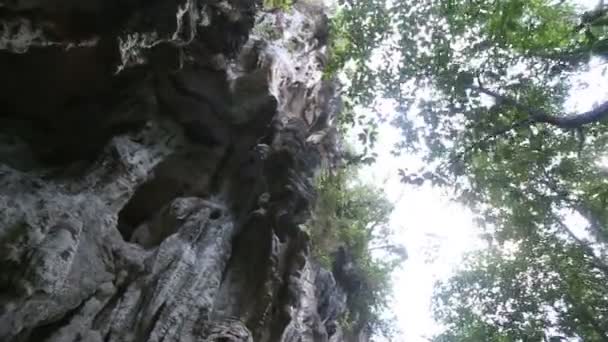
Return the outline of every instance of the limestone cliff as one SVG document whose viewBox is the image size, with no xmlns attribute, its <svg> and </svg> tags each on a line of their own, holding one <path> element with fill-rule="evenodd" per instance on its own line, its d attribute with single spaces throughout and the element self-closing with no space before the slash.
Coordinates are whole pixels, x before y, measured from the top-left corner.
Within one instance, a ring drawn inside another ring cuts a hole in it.
<svg viewBox="0 0 608 342">
<path fill-rule="evenodd" d="M 344 341 L 338 321 L 344 309 L 344 294 L 331 275 L 309 259 L 309 238 L 300 225 L 307 220 L 314 195 L 312 180 L 315 172 L 335 159 L 332 123 L 336 110 L 333 84 L 322 79 L 328 23 L 321 7 L 301 0 L 289 11 L 261 11 L 262 4 L 247 0 L 0 0 L 0 295 L 0 341 L 287 341 Z"/>
</svg>

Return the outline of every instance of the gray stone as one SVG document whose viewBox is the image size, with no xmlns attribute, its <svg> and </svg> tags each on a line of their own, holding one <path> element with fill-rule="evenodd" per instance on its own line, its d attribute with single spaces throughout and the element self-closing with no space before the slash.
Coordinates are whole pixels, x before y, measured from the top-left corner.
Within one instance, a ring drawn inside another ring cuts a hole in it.
<svg viewBox="0 0 608 342">
<path fill-rule="evenodd" d="M 0 75 L 0 101 L 7 110 L 0 114 L 0 314 L 0 341 L 91 341 L 98 342 L 165 341 L 342 341 L 338 322 L 347 298 L 329 273 L 310 260 L 307 234 L 299 226 L 307 219 L 314 196 L 312 180 L 319 167 L 330 165 L 336 140 L 327 133 L 337 109 L 331 104 L 332 90 L 321 78 L 319 31 L 328 28 L 319 11 L 298 3 L 290 14 L 256 12 L 253 1 L 183 0 L 103 2 L 93 1 L 12 1 L 0 15 Z M 256 16 L 259 23 L 277 22 L 281 19 L 280 33 L 271 39 L 251 33 Z M 289 44 L 295 34 L 298 45 Z"/>
</svg>

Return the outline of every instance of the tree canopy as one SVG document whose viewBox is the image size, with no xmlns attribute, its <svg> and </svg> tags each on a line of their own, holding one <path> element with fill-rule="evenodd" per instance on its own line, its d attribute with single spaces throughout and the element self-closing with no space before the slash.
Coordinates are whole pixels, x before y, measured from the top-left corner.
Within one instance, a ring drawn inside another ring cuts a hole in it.
<svg viewBox="0 0 608 342">
<path fill-rule="evenodd" d="M 419 185 L 428 182 L 449 190 L 453 197 L 474 211 L 488 241 L 488 249 L 471 255 L 458 274 L 437 286 L 434 304 L 437 319 L 447 328 L 435 341 L 529 341 L 565 337 L 579 337 L 587 341 L 608 341 L 608 291 L 605 286 L 608 269 L 605 256 L 608 239 L 608 186 L 606 161 L 608 102 L 603 98 L 579 111 L 566 105 L 577 84 L 577 76 L 594 68 L 599 75 L 608 55 L 608 7 L 601 0 L 594 10 L 583 11 L 571 0 L 489 0 L 352 1 L 342 2 L 333 22 L 332 55 L 327 74 L 339 74 L 345 81 L 343 125 L 364 125 L 360 139 L 363 144 L 374 144 L 374 125 L 355 115 L 357 106 L 375 109 L 377 98 L 392 99 L 399 114 L 393 123 L 402 130 L 403 139 L 394 152 L 423 154 L 425 168 L 415 170 L 403 168 L 399 171 L 403 182 Z M 588 239 L 576 234 L 565 218 L 574 215 L 585 218 Z"/>
</svg>

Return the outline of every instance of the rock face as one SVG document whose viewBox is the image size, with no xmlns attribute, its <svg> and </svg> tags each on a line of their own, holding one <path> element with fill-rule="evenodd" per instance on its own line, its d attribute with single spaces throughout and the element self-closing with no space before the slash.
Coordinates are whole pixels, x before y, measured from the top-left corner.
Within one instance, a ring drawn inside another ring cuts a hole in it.
<svg viewBox="0 0 608 342">
<path fill-rule="evenodd" d="M 260 11 L 260 5 L 247 0 L 0 0 L 0 8 L 0 282 L 0 341 L 233 341 L 343 341 L 337 318 L 344 312 L 345 295 L 332 276 L 309 259 L 308 235 L 301 229 L 315 195 L 311 179 L 321 166 L 332 163 L 334 140 L 332 121 L 336 111 L 333 84 L 321 79 L 328 20 L 317 5 L 300 1 L 288 13 Z"/>
</svg>

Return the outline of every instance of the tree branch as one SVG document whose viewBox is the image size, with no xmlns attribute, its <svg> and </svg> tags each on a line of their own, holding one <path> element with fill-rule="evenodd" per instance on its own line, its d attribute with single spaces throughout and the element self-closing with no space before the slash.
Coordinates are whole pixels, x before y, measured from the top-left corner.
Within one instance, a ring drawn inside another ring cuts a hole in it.
<svg viewBox="0 0 608 342">
<path fill-rule="evenodd" d="M 608 266 L 603 260 L 598 257 L 590 246 L 586 242 L 582 240 L 578 237 L 572 231 L 560 218 L 556 218 L 556 221 L 560 229 L 570 237 L 579 247 L 583 252 L 591 260 L 589 260 L 592 265 L 601 271 L 608 276 Z"/>
<path fill-rule="evenodd" d="M 509 97 L 500 94 L 494 91 L 481 87 L 473 87 L 474 90 L 492 97 L 498 101 L 513 107 L 527 113 L 529 116 L 528 120 L 532 124 L 541 123 L 552 125 L 564 129 L 574 129 L 586 125 L 602 121 L 608 118 L 608 101 L 605 102 L 593 109 L 589 111 L 573 115 L 563 116 L 557 116 L 551 115 L 540 109 L 534 108 L 524 105 Z"/>
<path fill-rule="evenodd" d="M 570 198 L 570 192 L 564 189 L 560 189 L 555 180 L 546 170 L 542 170 L 546 179 L 540 181 L 555 193 L 555 198 L 563 202 L 569 208 L 579 213 L 582 217 L 586 219 L 590 226 L 590 228 L 594 235 L 595 239 L 602 243 L 608 242 L 603 237 L 601 232 L 604 230 L 601 222 L 587 207 L 584 202 Z"/>
<path fill-rule="evenodd" d="M 583 46 L 573 50 L 567 51 L 531 51 L 526 55 L 529 57 L 545 59 L 551 60 L 555 62 L 563 62 L 572 65 L 583 62 L 588 61 L 592 54 L 591 47 L 587 46 Z"/>
</svg>

